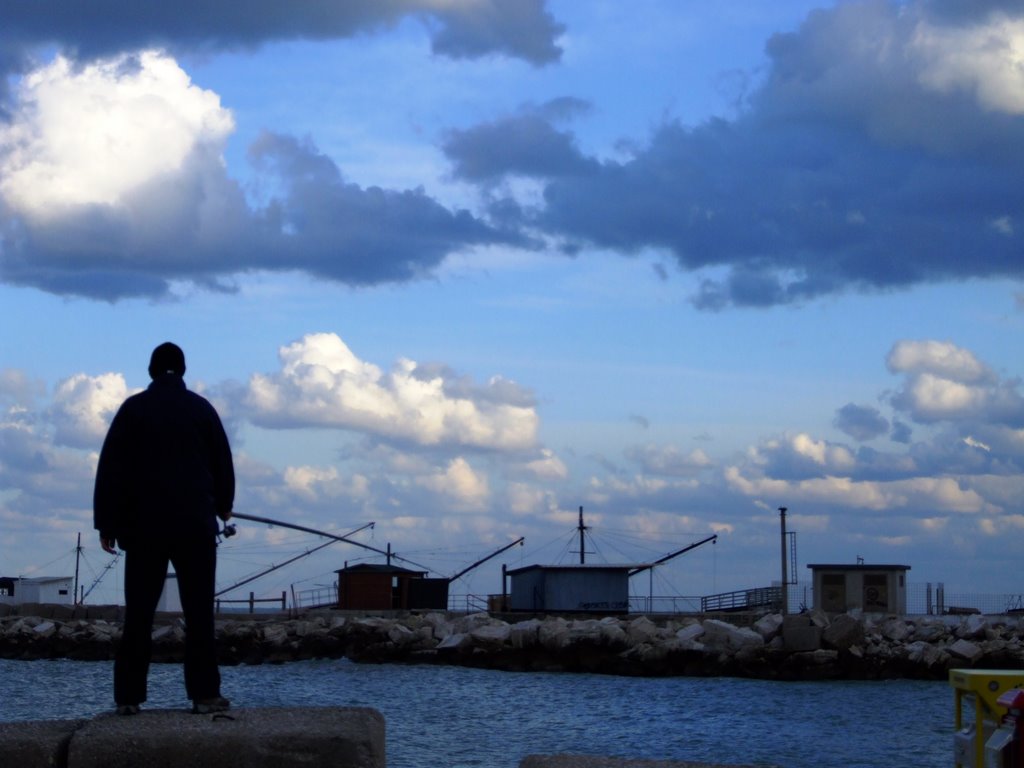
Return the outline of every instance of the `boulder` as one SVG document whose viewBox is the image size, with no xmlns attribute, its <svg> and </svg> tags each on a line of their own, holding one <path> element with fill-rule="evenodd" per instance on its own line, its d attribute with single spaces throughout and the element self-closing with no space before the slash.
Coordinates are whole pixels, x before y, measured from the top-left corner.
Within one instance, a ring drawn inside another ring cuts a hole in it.
<svg viewBox="0 0 1024 768">
<path fill-rule="evenodd" d="M 767 614 L 759 619 L 754 623 L 753 628 L 768 642 L 781 633 L 783 622 L 783 618 L 781 614 Z"/>
<path fill-rule="evenodd" d="M 538 638 L 541 645 L 551 650 L 558 650 L 568 645 L 570 640 L 570 634 L 567 622 L 563 619 L 555 617 L 547 619 L 542 622 L 538 631 Z"/>
<path fill-rule="evenodd" d="M 747 648 L 764 648 L 764 638 L 754 630 L 746 627 L 736 627 L 726 622 L 715 619 L 708 619 L 703 622 L 704 634 L 702 638 L 703 644 L 718 651 L 725 650 L 737 651 Z"/>
<path fill-rule="evenodd" d="M 977 639 L 984 638 L 989 625 L 986 617 L 979 615 L 971 615 L 964 618 L 959 626 L 955 631 L 956 637 L 963 639 Z"/>
<path fill-rule="evenodd" d="M 976 644 L 967 640 L 959 639 L 946 648 L 947 652 L 953 656 L 963 659 L 971 663 L 978 661 L 984 654 L 983 650 Z"/>
<path fill-rule="evenodd" d="M 700 624 L 693 624 L 679 629 L 676 633 L 676 638 L 683 643 L 696 641 L 705 634 L 705 628 Z"/>
<path fill-rule="evenodd" d="M 878 631 L 881 636 L 887 639 L 898 643 L 903 641 L 910 636 L 912 629 L 911 625 L 903 619 L 894 617 L 890 617 L 878 626 Z"/>
<path fill-rule="evenodd" d="M 905 650 L 908 658 L 911 662 L 922 664 L 928 667 L 932 666 L 941 660 L 943 653 L 941 650 L 923 641 L 916 641 L 906 646 Z"/>
<path fill-rule="evenodd" d="M 915 621 L 913 625 L 912 637 L 916 640 L 932 643 L 938 642 L 949 634 L 949 629 L 945 623 L 940 619 L 936 619 L 922 618 Z"/>
<path fill-rule="evenodd" d="M 519 649 L 532 647 L 539 641 L 539 629 L 541 625 L 541 621 L 534 619 L 530 619 L 525 621 L 514 623 L 510 628 L 510 635 L 509 639 L 512 647 Z"/>
<path fill-rule="evenodd" d="M 479 627 L 470 632 L 470 636 L 476 643 L 489 646 L 500 646 L 505 644 L 509 639 L 511 635 L 511 626 L 504 622 L 496 624 L 491 624 Z"/>
<path fill-rule="evenodd" d="M 437 645 L 436 650 L 441 651 L 449 651 L 460 650 L 471 645 L 473 641 L 468 634 L 462 633 L 456 633 L 446 637 Z"/>
<path fill-rule="evenodd" d="M 822 632 L 822 640 L 828 646 L 837 650 L 848 650 L 851 646 L 863 643 L 865 637 L 863 624 L 860 620 L 848 614 L 840 614 L 834 618 L 827 628 Z"/>
</svg>

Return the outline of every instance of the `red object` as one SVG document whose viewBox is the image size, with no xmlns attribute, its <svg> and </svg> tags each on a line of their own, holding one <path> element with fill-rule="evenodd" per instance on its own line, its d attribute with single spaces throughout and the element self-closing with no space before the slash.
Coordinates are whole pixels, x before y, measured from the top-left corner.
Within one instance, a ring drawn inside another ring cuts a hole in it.
<svg viewBox="0 0 1024 768">
<path fill-rule="evenodd" d="M 1024 689 L 1015 688 L 1005 691 L 997 700 L 997 704 L 1004 707 L 1008 710 L 1024 710 Z"/>
<path fill-rule="evenodd" d="M 1013 743 L 1008 765 L 1018 768 L 1024 768 L 1024 689 L 1016 688 L 1007 691 L 998 697 L 997 704 L 1007 709 L 1007 713 L 1002 719 L 1002 726 L 1012 725 L 1014 732 Z"/>
</svg>

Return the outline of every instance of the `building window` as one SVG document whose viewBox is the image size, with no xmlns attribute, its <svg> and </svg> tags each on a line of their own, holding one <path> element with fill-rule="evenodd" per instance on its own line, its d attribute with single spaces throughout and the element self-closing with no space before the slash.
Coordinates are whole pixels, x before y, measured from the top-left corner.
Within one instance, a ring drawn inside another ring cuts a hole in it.
<svg viewBox="0 0 1024 768">
<path fill-rule="evenodd" d="M 68 595 L 68 591 L 65 587 L 65 589 L 60 589 L 58 590 L 58 594 L 62 596 L 66 596 Z"/>
</svg>

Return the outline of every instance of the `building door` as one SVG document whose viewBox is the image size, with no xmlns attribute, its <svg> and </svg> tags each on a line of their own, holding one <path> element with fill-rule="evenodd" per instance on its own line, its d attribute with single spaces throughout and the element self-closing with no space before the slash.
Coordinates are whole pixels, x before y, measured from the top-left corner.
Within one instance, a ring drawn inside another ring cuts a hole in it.
<svg viewBox="0 0 1024 768">
<path fill-rule="evenodd" d="M 888 577 L 884 574 L 864 574 L 863 610 L 874 612 L 888 612 L 889 608 L 888 595 Z"/>
<path fill-rule="evenodd" d="M 827 612 L 843 613 L 847 611 L 846 596 L 846 579 L 844 574 L 830 574 L 826 573 L 821 576 L 822 592 L 821 609 Z"/>
</svg>

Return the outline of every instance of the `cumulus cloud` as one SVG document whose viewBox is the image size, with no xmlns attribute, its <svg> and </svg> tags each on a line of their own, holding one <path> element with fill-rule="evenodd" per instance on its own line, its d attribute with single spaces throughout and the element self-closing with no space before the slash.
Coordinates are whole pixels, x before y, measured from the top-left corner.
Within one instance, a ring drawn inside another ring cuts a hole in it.
<svg viewBox="0 0 1024 768">
<path fill-rule="evenodd" d="M 837 428 L 856 440 L 861 441 L 868 441 L 889 432 L 889 422 L 881 414 L 877 408 L 849 403 L 838 410 L 833 423 Z"/>
<path fill-rule="evenodd" d="M 695 304 L 703 309 L 784 304 L 850 290 L 873 290 L 970 277 L 1022 276 L 1017 236 L 1024 195 L 1018 181 L 1024 162 L 1024 125 L 1020 120 L 1022 12 L 1018 4 L 996 13 L 981 7 L 953 23 L 926 0 L 897 3 L 860 0 L 813 12 L 798 30 L 769 40 L 767 77 L 736 120 L 715 119 L 694 127 L 666 121 L 626 160 L 603 160 L 583 154 L 572 134 L 540 111 L 516 114 L 452 133 L 444 146 L 457 176 L 492 190 L 501 179 L 527 175 L 543 183 L 542 204 L 519 207 L 500 200 L 494 210 L 517 210 L 522 222 L 560 240 L 573 255 L 590 245 L 630 254 L 653 248 L 672 254 L 683 268 L 703 276 Z"/>
<path fill-rule="evenodd" d="M 766 475 L 776 478 L 820 477 L 830 475 L 846 474 L 856 466 L 856 457 L 848 447 L 822 440 L 816 440 L 805 432 L 766 440 L 758 446 L 750 449 L 748 459 L 752 464 L 758 466 Z"/>
<path fill-rule="evenodd" d="M 18 411 L 26 410 L 38 396 L 45 394 L 45 384 L 41 381 L 30 378 L 26 372 L 17 369 L 5 368 L 0 370 L 0 403 L 11 409 Z"/>
<path fill-rule="evenodd" d="M 346 182 L 337 166 L 310 142 L 266 132 L 250 146 L 249 156 L 260 184 L 271 192 L 261 207 L 251 207 L 238 183 L 228 176 L 222 153 L 235 121 L 214 92 L 197 87 L 177 63 L 163 52 L 147 51 L 99 60 L 80 68 L 60 57 L 21 80 L 8 122 L 0 124 L 0 278 L 54 292 L 115 299 L 131 295 L 164 295 L 175 278 L 223 288 L 227 279 L 244 270 L 306 271 L 317 276 L 351 284 L 403 281 L 427 276 L 446 256 L 483 244 L 529 244 L 523 236 L 496 230 L 465 211 L 450 211 L 420 190 L 365 188 Z"/>
<path fill-rule="evenodd" d="M 50 417 L 55 430 L 54 439 L 57 444 L 98 450 L 114 415 L 125 399 L 131 394 L 122 374 L 108 373 L 97 376 L 78 374 L 58 382 L 53 394 Z"/>
<path fill-rule="evenodd" d="M 21 48 L 59 43 L 86 59 L 149 47 L 169 48 L 173 50 L 207 52 L 253 48 L 266 42 L 298 39 L 321 40 L 344 38 L 392 26 L 405 17 L 425 18 L 435 52 L 457 58 L 473 58 L 493 54 L 515 56 L 540 66 L 557 60 L 562 52 L 556 41 L 563 29 L 546 9 L 543 0 L 474 0 L 470 2 L 448 2 L 444 0 L 352 0 L 342 3 L 280 3 L 268 0 L 247 3 L 243 20 L 236 5 L 229 0 L 186 0 L 172 5 L 121 0 L 96 0 L 69 13 L 60 0 L 43 0 L 31 3 L 13 3 L 4 6 L 4 25 L 0 33 L 0 51 L 6 50 L 12 59 Z"/>
<path fill-rule="evenodd" d="M 887 359 L 889 370 L 905 375 L 903 386 L 892 397 L 893 405 L 919 423 L 952 422 L 996 423 L 1015 427 L 1024 426 L 1024 395 L 1020 394 L 1020 381 L 1002 381 L 970 352 L 948 342 L 926 341 L 902 341 L 895 344 Z"/>
<path fill-rule="evenodd" d="M 497 376 L 484 385 L 467 388 L 464 381 L 447 379 L 442 373 L 401 358 L 387 374 L 373 364 L 360 360 L 336 334 L 310 334 L 278 351 L 283 366 L 278 373 L 253 375 L 244 401 L 255 423 L 273 428 L 318 427 L 358 430 L 381 439 L 399 441 L 422 446 L 462 446 L 483 449 L 518 451 L 534 447 L 539 418 L 522 389 Z"/>
<path fill-rule="evenodd" d="M 457 457 L 450 462 L 445 469 L 416 479 L 416 484 L 434 493 L 449 498 L 459 510 L 474 510 L 483 508 L 490 494 L 489 486 L 486 477 L 474 470 L 470 464 L 462 457 Z"/>
<path fill-rule="evenodd" d="M 636 446 L 626 449 L 627 458 L 639 463 L 643 471 L 649 474 L 682 477 L 691 476 L 712 466 L 712 462 L 704 451 L 696 449 L 685 455 L 677 446 L 662 446 L 651 444 Z"/>
<path fill-rule="evenodd" d="M 71 209 L 89 206 L 114 206 L 127 204 L 132 194 L 154 178 L 177 172 L 198 146 L 209 146 L 217 154 L 234 128 L 234 120 L 214 93 L 196 87 L 173 60 L 153 52 L 146 52 L 137 57 L 124 57 L 98 62 L 78 70 L 63 56 L 24 79 L 18 114 L 8 127 L 0 127 L 0 145 L 6 149 L 0 182 L 0 191 L 10 208 L 34 221 L 61 217 Z"/>
</svg>

